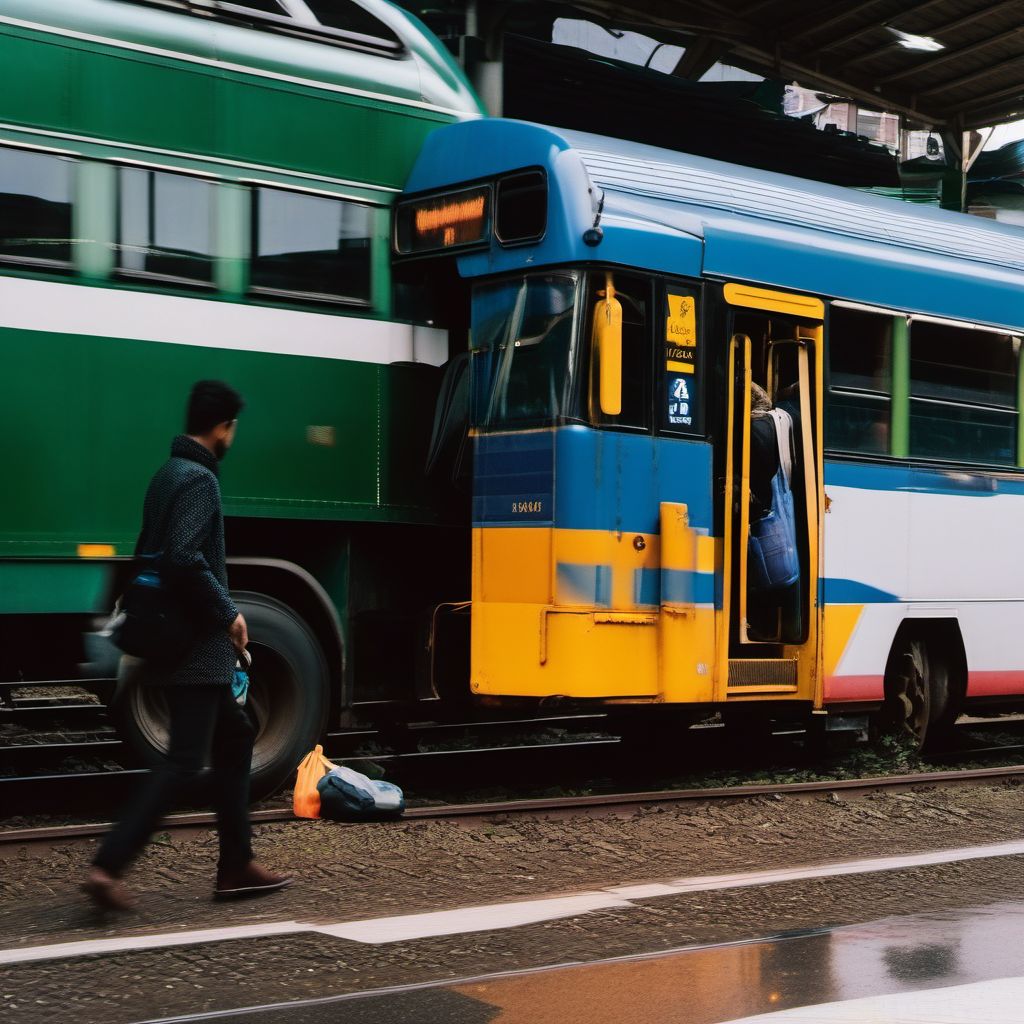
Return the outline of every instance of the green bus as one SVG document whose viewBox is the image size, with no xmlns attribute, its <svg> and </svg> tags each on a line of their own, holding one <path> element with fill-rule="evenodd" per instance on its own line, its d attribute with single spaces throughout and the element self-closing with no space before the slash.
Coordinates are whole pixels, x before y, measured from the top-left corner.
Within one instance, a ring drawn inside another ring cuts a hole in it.
<svg viewBox="0 0 1024 1024">
<path fill-rule="evenodd" d="M 222 377 L 243 392 L 248 408 L 222 478 L 232 588 L 248 620 L 253 644 L 253 707 L 260 729 L 254 760 L 254 791 L 268 791 L 283 780 L 309 745 L 358 706 L 419 700 L 432 694 L 424 642 L 432 606 L 468 591 L 463 519 L 424 472 L 442 366 L 449 358 L 447 334 L 411 316 L 415 295 L 392 284 L 389 265 L 392 207 L 425 136 L 440 125 L 481 115 L 480 103 L 448 52 L 414 17 L 385 0 L 0 0 L 0 470 L 4 495 L 0 520 L 0 683 L 0 708 L 13 682 L 74 679 L 84 657 L 82 635 L 105 615 L 132 553 L 147 478 L 165 456 L 193 380 Z M 117 702 L 130 739 L 145 752 L 159 751 L 167 738 L 156 692 L 123 686 Z"/>
</svg>

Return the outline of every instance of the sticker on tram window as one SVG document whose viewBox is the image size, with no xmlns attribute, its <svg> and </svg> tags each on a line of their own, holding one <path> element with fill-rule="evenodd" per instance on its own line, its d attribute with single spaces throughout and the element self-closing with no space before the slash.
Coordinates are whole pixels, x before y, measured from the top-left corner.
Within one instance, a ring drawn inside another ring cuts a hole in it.
<svg viewBox="0 0 1024 1024">
<path fill-rule="evenodd" d="M 665 340 L 670 348 L 691 349 L 697 347 L 697 339 L 695 297 L 669 293 L 667 297 L 668 311 L 666 319 L 666 329 Z"/>
<path fill-rule="evenodd" d="M 700 427 L 699 392 L 698 329 L 696 311 L 697 295 L 683 293 L 683 287 L 676 291 L 666 291 L 664 303 L 665 326 L 663 364 L 664 369 L 662 398 L 664 413 L 663 427 L 682 432 L 691 432 Z"/>
<path fill-rule="evenodd" d="M 667 380 L 668 386 L 668 403 L 667 407 L 668 423 L 673 426 L 692 427 L 694 422 L 694 381 L 692 376 L 669 376 Z"/>
</svg>

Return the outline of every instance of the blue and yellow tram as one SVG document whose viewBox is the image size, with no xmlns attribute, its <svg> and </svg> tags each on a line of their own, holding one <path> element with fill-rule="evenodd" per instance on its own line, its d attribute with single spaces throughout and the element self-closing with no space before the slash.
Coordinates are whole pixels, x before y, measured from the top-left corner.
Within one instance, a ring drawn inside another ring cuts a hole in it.
<svg viewBox="0 0 1024 1024">
<path fill-rule="evenodd" d="M 671 704 L 831 716 L 856 723 L 866 714 L 917 739 L 953 721 L 968 701 L 1006 702 L 1024 695 L 1024 547 L 1013 539 L 1024 501 L 1020 345 L 1024 324 L 1024 233 L 994 223 L 645 146 L 518 122 L 484 120 L 445 127 L 427 139 L 399 208 L 394 239 L 399 276 L 429 294 L 454 328 L 466 321 L 473 466 L 471 690 L 500 700 L 563 698 L 618 704 Z M 784 602 L 751 587 L 751 383 L 760 384 L 794 423 L 792 486 L 800 576 Z"/>
</svg>

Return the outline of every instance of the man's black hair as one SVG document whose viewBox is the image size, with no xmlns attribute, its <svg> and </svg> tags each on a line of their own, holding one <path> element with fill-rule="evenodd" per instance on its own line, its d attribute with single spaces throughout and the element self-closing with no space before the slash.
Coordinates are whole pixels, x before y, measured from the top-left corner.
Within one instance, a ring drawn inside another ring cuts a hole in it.
<svg viewBox="0 0 1024 1024">
<path fill-rule="evenodd" d="M 201 380 L 193 385 L 188 402 L 186 420 L 186 433 L 193 436 L 203 436 L 220 423 L 236 419 L 244 407 L 244 401 L 238 392 L 222 381 L 210 380 Z"/>
</svg>

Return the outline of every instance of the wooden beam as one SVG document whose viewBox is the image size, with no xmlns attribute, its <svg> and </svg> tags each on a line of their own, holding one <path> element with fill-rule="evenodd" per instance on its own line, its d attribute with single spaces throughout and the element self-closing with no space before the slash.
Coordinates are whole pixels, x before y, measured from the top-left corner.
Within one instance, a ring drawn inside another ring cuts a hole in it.
<svg viewBox="0 0 1024 1024">
<path fill-rule="evenodd" d="M 793 19 L 779 27 L 775 33 L 777 39 L 784 40 L 787 46 L 802 40 L 816 37 L 860 14 L 889 0 L 862 0 L 861 3 L 842 9 L 830 18 L 814 21 L 809 27 L 807 17 Z M 804 31 L 798 31 L 802 26 Z"/>
<path fill-rule="evenodd" d="M 707 37 L 702 37 L 689 44 L 672 72 L 672 76 L 694 81 L 699 80 L 719 59 L 727 54 L 730 49 L 729 45 L 719 40 Z"/>
<path fill-rule="evenodd" d="M 952 22 L 921 29 L 919 34 L 927 34 L 933 36 L 957 31 L 978 21 L 986 20 L 994 15 L 1007 11 L 1020 9 L 1020 0 L 1003 0 L 994 4 L 986 4 L 978 10 L 971 13 Z M 898 17 L 902 20 L 905 15 L 902 14 Z"/>
<path fill-rule="evenodd" d="M 982 68 L 956 78 L 950 79 L 924 89 L 915 90 L 917 97 L 932 96 L 976 82 L 1008 70 L 1020 70 L 1022 63 L 1022 57 L 1018 55 L 1002 62 Z"/>
<path fill-rule="evenodd" d="M 1024 96 L 1024 78 L 1016 84 L 963 101 L 951 105 L 948 109 L 953 113 L 975 109 L 982 107 L 994 106 L 1001 100 L 1012 100 L 1019 96 Z"/>
</svg>

